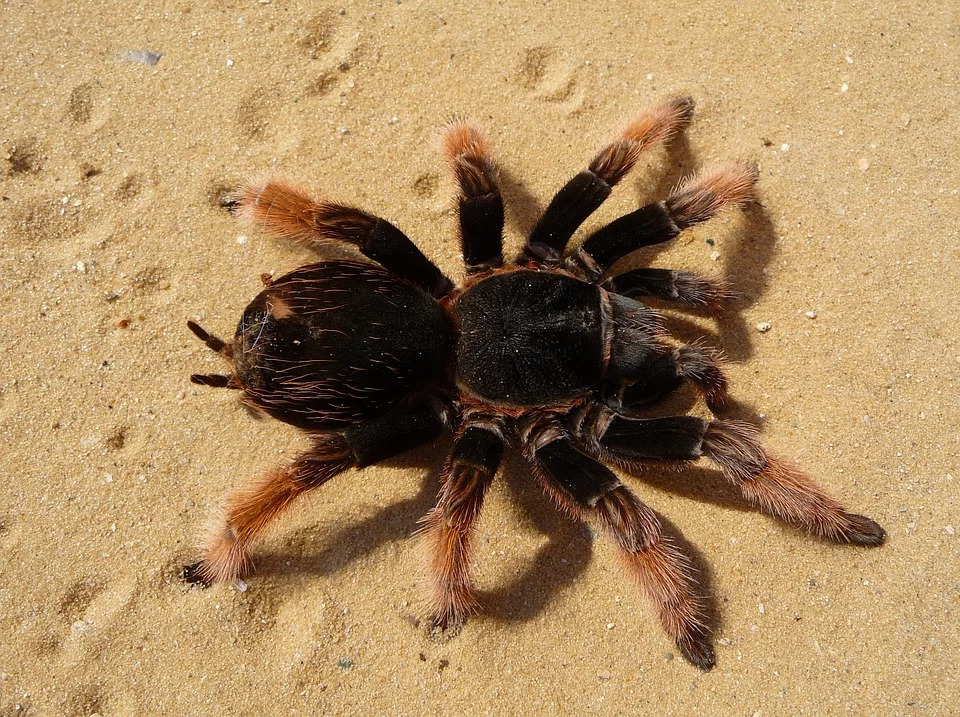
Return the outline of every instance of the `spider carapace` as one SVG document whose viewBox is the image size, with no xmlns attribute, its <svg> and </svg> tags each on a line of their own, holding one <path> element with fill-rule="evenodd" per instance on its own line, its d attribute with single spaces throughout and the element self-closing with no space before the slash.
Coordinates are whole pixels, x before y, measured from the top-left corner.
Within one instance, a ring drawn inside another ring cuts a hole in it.
<svg viewBox="0 0 960 717">
<path fill-rule="evenodd" d="M 758 508 L 835 542 L 881 545 L 885 531 L 871 519 L 848 512 L 798 469 L 769 455 L 750 423 L 688 416 L 649 417 L 644 413 L 686 381 L 698 389 L 713 412 L 723 410 L 728 388 L 716 354 L 700 344 L 670 344 L 662 318 L 638 299 L 717 310 L 731 297 L 726 284 L 687 272 L 646 268 L 611 274 L 613 263 L 641 247 L 667 242 L 684 230 L 750 198 L 758 174 L 754 166 L 727 163 L 689 178 L 663 200 L 633 211 L 589 235 L 572 254 L 565 251 L 569 238 L 648 149 L 670 140 L 689 123 L 694 106 L 688 98 L 677 98 L 638 116 L 555 195 L 512 265 L 503 260 L 504 207 L 495 166 L 482 133 L 467 122 L 453 123 L 444 135 L 444 151 L 459 185 L 458 219 L 467 279 L 457 288 L 397 227 L 360 209 L 316 199 L 289 183 L 273 180 L 247 185 L 231 198 L 230 207 L 240 217 L 278 236 L 315 242 L 343 242 L 355 246 L 368 260 L 332 260 L 303 266 L 269 283 L 244 312 L 233 341 L 220 341 L 190 321 L 190 328 L 230 364 L 230 375 L 193 375 L 195 383 L 238 388 L 246 403 L 308 432 L 312 446 L 290 464 L 229 495 L 200 562 L 187 568 L 188 579 L 229 583 L 250 570 L 249 546 L 290 502 L 349 468 L 370 465 L 452 431 L 456 441 L 443 471 L 437 504 L 426 517 L 433 625 L 454 630 L 477 606 L 470 579 L 472 533 L 486 493 L 510 444 L 522 450 L 540 487 L 571 517 L 594 522 L 613 539 L 624 565 L 651 600 L 663 626 L 688 660 L 705 670 L 716 662 L 701 591 L 686 555 L 663 534 L 658 517 L 604 463 L 642 472 L 662 462 L 682 465 L 706 457 Z"/>
</svg>

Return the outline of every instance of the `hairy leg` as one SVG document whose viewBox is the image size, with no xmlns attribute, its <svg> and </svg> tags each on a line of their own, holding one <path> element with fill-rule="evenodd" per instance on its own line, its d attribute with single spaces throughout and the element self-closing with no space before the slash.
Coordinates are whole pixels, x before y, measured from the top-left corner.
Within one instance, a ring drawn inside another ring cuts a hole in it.
<svg viewBox="0 0 960 717">
<path fill-rule="evenodd" d="M 503 449 L 502 423 L 496 419 L 469 422 L 458 437 L 448 464 L 443 474 L 441 490 L 436 505 L 425 518 L 423 531 L 428 539 L 431 612 L 434 626 L 442 630 L 456 630 L 468 615 L 475 611 L 477 606 L 472 589 L 470 575 L 473 527 L 481 511 L 485 494 L 498 469 Z"/>
<path fill-rule="evenodd" d="M 725 406 L 727 399 L 727 381 L 720 367 L 720 358 L 717 353 L 695 342 L 672 350 L 666 350 L 650 359 L 647 365 L 636 374 L 636 380 L 624 388 L 620 397 L 620 403 L 626 410 L 637 409 L 649 406 L 664 398 L 673 391 L 685 380 L 690 381 L 703 395 L 710 410 L 716 412 Z"/>
<path fill-rule="evenodd" d="M 478 128 L 462 120 L 451 124 L 445 131 L 443 142 L 443 151 L 457 180 L 459 187 L 458 210 L 462 251 L 468 274 L 475 273 L 503 266 L 502 237 L 504 225 L 504 206 L 498 183 L 498 171 L 489 152 L 486 139 Z"/>
<path fill-rule="evenodd" d="M 223 511 L 213 523 L 206 542 L 204 558 L 197 564 L 186 566 L 184 576 L 187 581 L 204 583 L 229 582 L 246 574 L 253 565 L 249 556 L 249 547 L 276 518 L 302 494 L 323 484 L 348 468 L 370 465 L 419 445 L 437 435 L 443 427 L 436 408 L 428 403 L 400 407 L 373 420 L 353 426 L 340 433 L 319 434 L 312 437 L 313 446 L 294 461 L 289 467 L 268 472 L 263 478 L 228 494 Z"/>
<path fill-rule="evenodd" d="M 675 302 L 693 307 L 719 311 L 735 296 L 726 282 L 710 279 L 690 272 L 653 268 L 631 270 L 609 278 L 602 285 L 605 289 L 631 298 L 650 297 L 670 302 Z"/>
<path fill-rule="evenodd" d="M 438 298 L 447 294 L 453 287 L 452 283 L 416 246 L 406 235 L 389 222 L 355 208 L 326 201 L 317 201 L 305 190 L 290 183 L 277 180 L 253 182 L 241 188 L 231 199 L 232 211 L 241 219 L 260 226 L 274 235 L 286 238 L 314 242 L 339 241 L 354 245 L 366 256 L 391 271 L 412 281 L 425 291 Z"/>
<path fill-rule="evenodd" d="M 683 229 L 714 217 L 725 207 L 742 205 L 750 197 L 758 175 L 756 167 L 738 163 L 730 163 L 710 169 L 691 178 L 683 183 L 664 201 L 647 205 L 612 222 L 586 239 L 579 249 L 567 258 L 565 265 L 571 272 L 589 281 L 598 281 L 614 262 L 639 248 L 672 240 Z"/>
<path fill-rule="evenodd" d="M 660 522 L 655 513 L 624 486 L 609 469 L 575 448 L 569 436 L 559 426 L 547 424 L 528 428 L 525 432 L 524 449 L 543 488 L 565 512 L 581 520 L 594 520 L 616 543 L 621 561 L 654 606 L 663 628 L 671 637 L 686 659 L 704 670 L 714 667 L 715 657 L 699 588 L 688 558 L 672 543 L 663 536 Z"/>
<path fill-rule="evenodd" d="M 354 464 L 354 459 L 342 434 L 332 434 L 317 439 L 311 449 L 303 454 L 287 468 L 270 471 L 258 481 L 232 492 L 227 496 L 222 514 L 211 524 L 204 551 L 204 557 L 199 563 L 185 567 L 184 577 L 190 582 L 208 583 L 219 582 L 228 583 L 247 574 L 253 566 L 249 554 L 249 547 L 274 519 L 297 498 L 305 492 L 322 485 L 333 477 Z"/>
<path fill-rule="evenodd" d="M 648 419 L 634 419 L 599 408 L 579 423 L 579 436 L 593 453 L 626 466 L 639 465 L 651 460 L 688 461 L 704 456 L 719 466 L 728 480 L 739 489 L 746 498 L 763 510 L 785 521 L 802 526 L 814 534 L 837 542 L 873 546 L 883 544 L 885 532 L 876 522 L 864 516 L 848 512 L 799 469 L 768 454 L 760 442 L 757 430 L 749 424 L 738 421 L 707 421 L 690 415 Z"/>
<path fill-rule="evenodd" d="M 603 202 L 610 194 L 613 188 L 630 170 L 646 150 L 669 140 L 689 123 L 693 110 L 693 101 L 687 97 L 672 99 L 642 114 L 628 124 L 619 137 L 601 150 L 593 159 L 587 169 L 579 173 L 558 191 L 534 229 L 517 263 L 552 264 L 558 263 L 564 252 L 567 242 L 576 230 Z"/>
</svg>

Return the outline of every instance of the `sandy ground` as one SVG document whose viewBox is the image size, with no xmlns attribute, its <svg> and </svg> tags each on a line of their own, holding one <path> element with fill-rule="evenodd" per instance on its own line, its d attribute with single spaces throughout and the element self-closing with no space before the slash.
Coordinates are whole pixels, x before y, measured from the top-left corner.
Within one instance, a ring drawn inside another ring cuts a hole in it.
<svg viewBox="0 0 960 717">
<path fill-rule="evenodd" d="M 957 307 L 960 302 L 960 12 L 943 3 L 794 3 L 771 11 L 764 2 L 449 3 L 438 0 L 343 4 L 180 0 L 162 3 L 5 2 L 0 5 L 0 299 L 3 309 L 0 384 L 0 714 L 935 714 L 956 709 L 960 595 L 960 430 Z M 694 548 L 716 612 L 718 667 L 704 675 L 680 659 L 605 543 L 555 513 L 514 458 L 496 483 L 480 526 L 477 577 L 485 612 L 446 645 L 431 642 L 422 623 L 422 552 L 412 532 L 432 501 L 446 440 L 382 466 L 349 473 L 303 501 L 262 544 L 248 589 L 191 589 L 177 580 L 209 514 L 226 490 L 295 455 L 303 440 L 285 425 L 253 419 L 231 392 L 192 386 L 188 374 L 222 367 L 184 327 L 188 317 L 228 336 L 264 272 L 284 272 L 315 255 L 239 227 L 216 203 L 223 191 L 250 174 L 283 174 L 394 220 L 451 276 L 461 277 L 449 179 L 431 143 L 437 127 L 458 113 L 484 124 L 503 169 L 511 252 L 554 191 L 633 113 L 677 92 L 694 95 L 699 109 L 685 140 L 648 155 L 585 229 L 664 194 L 679 177 L 721 158 L 744 157 L 760 163 L 759 205 L 693 229 L 650 261 L 731 278 L 744 298 L 721 319 L 673 317 L 682 338 L 704 334 L 728 351 L 737 414 L 762 419 L 767 443 L 803 465 L 848 506 L 876 518 L 890 533 L 882 550 L 851 549 L 819 542 L 750 509 L 708 468 L 627 480 Z M 142 64 L 130 51 L 161 53 L 156 65 Z"/>
</svg>

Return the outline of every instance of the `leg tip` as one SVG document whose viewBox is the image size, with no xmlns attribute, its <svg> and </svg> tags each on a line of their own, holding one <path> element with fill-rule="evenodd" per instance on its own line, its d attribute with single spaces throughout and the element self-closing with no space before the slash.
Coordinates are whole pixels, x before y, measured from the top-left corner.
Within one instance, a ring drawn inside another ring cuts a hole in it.
<svg viewBox="0 0 960 717">
<path fill-rule="evenodd" d="M 716 665 L 716 657 L 714 649 L 707 636 L 698 636 L 687 641 L 677 643 L 678 648 L 685 659 L 698 668 L 703 671 L 709 671 Z"/>
<path fill-rule="evenodd" d="M 679 96 L 670 100 L 668 104 L 671 110 L 676 117 L 679 125 L 684 126 L 688 125 L 692 119 L 695 109 L 695 100 L 690 96 Z"/>
<path fill-rule="evenodd" d="M 877 523 L 868 517 L 857 514 L 846 514 L 848 525 L 844 532 L 844 538 L 850 543 L 863 546 L 876 547 L 883 545 L 886 537 L 886 531 Z"/>
<path fill-rule="evenodd" d="M 198 561 L 183 566 L 180 573 L 180 577 L 181 581 L 190 585 L 195 585 L 204 588 L 211 586 L 211 582 L 204 569 L 204 565 L 202 561 Z"/>
<path fill-rule="evenodd" d="M 430 623 L 429 636 L 432 641 L 438 643 L 444 643 L 448 642 L 457 636 L 461 631 L 466 621 L 466 617 L 447 614 L 434 615 Z"/>
</svg>

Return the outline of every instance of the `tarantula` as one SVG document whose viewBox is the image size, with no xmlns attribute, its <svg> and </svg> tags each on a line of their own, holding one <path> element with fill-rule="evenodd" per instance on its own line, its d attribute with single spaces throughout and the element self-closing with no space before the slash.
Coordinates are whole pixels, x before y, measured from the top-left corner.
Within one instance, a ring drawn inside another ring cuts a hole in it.
<svg viewBox="0 0 960 717">
<path fill-rule="evenodd" d="M 423 521 L 428 540 L 433 623 L 439 630 L 455 630 L 477 606 L 470 579 L 472 531 L 506 445 L 519 446 L 541 488 L 571 517 L 593 521 L 614 540 L 624 565 L 653 603 L 662 625 L 688 660 L 705 670 L 716 663 L 702 598 L 689 559 L 663 535 L 658 517 L 602 461 L 628 468 L 709 459 L 758 508 L 833 541 L 873 546 L 883 543 L 885 531 L 870 518 L 848 512 L 798 469 L 769 455 L 749 423 L 687 416 L 646 418 L 636 415 L 689 381 L 715 413 L 724 406 L 728 388 L 716 354 L 697 344 L 674 347 L 665 340 L 664 321 L 636 298 L 650 297 L 682 306 L 718 309 L 731 297 L 727 285 L 683 271 L 646 268 L 608 276 L 611 265 L 638 248 L 670 241 L 684 229 L 748 200 L 758 175 L 754 166 L 727 163 L 686 180 L 668 197 L 623 216 L 588 236 L 578 249 L 565 256 L 567 241 L 649 148 L 665 142 L 690 123 L 694 103 L 679 97 L 638 116 L 551 200 L 514 264 L 505 264 L 502 252 L 504 209 L 496 167 L 481 131 L 464 121 L 447 128 L 442 146 L 458 184 L 459 231 L 467 277 L 457 288 L 400 230 L 385 220 L 352 207 L 312 198 L 307 192 L 276 179 L 247 185 L 232 197 L 231 208 L 240 217 L 282 238 L 352 244 L 371 261 L 333 260 L 305 265 L 268 283 L 243 313 L 233 341 L 223 342 L 189 321 L 191 330 L 230 364 L 230 375 L 193 375 L 194 383 L 240 389 L 245 403 L 308 432 L 312 446 L 288 465 L 229 495 L 199 563 L 187 567 L 186 578 L 207 583 L 233 581 L 251 569 L 248 547 L 290 502 L 349 468 L 371 465 L 453 430 L 456 440 L 443 472 L 437 503 Z"/>
</svg>

